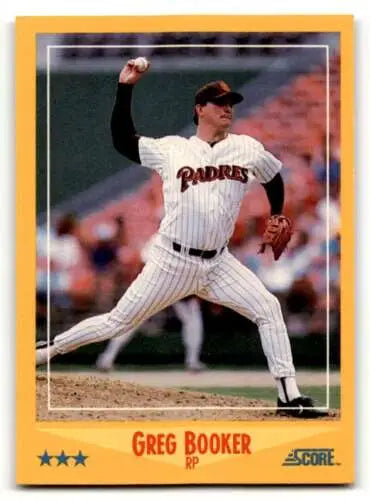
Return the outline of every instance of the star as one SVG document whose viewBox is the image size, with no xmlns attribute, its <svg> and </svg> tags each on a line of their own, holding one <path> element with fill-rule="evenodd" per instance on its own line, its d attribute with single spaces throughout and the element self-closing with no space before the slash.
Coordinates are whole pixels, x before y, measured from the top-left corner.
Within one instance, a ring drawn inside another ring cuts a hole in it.
<svg viewBox="0 0 370 500">
<path fill-rule="evenodd" d="M 43 454 L 44 455 L 39 455 L 38 458 L 39 458 L 41 462 L 40 461 L 40 466 L 47 465 L 51 466 L 50 459 L 53 457 L 48 454 L 47 450 L 45 450 Z"/>
<path fill-rule="evenodd" d="M 85 462 L 88 457 L 83 455 L 81 450 L 80 449 L 78 455 L 72 457 L 75 459 L 75 466 L 77 466 L 79 464 L 86 466 Z"/>
<path fill-rule="evenodd" d="M 58 457 L 58 455 L 54 458 L 57 458 L 58 461 L 57 466 L 63 464 L 67 466 L 68 466 L 68 458 L 70 458 L 67 454 L 66 456 L 63 449 L 61 453 Z"/>
</svg>

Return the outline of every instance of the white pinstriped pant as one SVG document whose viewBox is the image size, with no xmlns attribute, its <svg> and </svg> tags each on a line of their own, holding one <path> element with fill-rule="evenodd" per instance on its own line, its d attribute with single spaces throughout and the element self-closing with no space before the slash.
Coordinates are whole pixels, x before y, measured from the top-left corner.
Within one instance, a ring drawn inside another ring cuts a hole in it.
<svg viewBox="0 0 370 500">
<path fill-rule="evenodd" d="M 295 372 L 293 364 L 289 339 L 278 300 L 270 293 L 256 276 L 225 249 L 222 253 L 211 259 L 204 259 L 175 252 L 170 241 L 160 235 L 151 249 L 149 261 L 111 312 L 86 319 L 65 332 L 55 337 L 54 344 L 58 353 L 64 354 L 86 344 L 103 341 L 124 334 L 137 327 L 151 316 L 188 295 L 194 294 L 204 299 L 230 308 L 256 323 L 258 327 L 263 348 L 271 374 L 274 378 L 294 376 Z"/>
</svg>

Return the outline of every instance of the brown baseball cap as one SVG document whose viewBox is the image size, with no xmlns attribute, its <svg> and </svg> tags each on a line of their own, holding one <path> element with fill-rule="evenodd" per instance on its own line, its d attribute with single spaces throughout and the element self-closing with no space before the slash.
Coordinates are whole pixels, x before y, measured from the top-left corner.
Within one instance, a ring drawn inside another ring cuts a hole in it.
<svg viewBox="0 0 370 500">
<path fill-rule="evenodd" d="M 240 94 L 231 90 L 230 86 L 224 81 L 221 80 L 208 83 L 200 88 L 195 95 L 195 104 L 205 104 L 208 102 L 212 102 L 217 104 L 218 101 L 228 96 L 232 105 L 239 103 L 243 100 L 243 96 Z"/>
<path fill-rule="evenodd" d="M 210 82 L 201 87 L 195 94 L 195 105 L 199 104 L 204 105 L 208 103 L 206 102 L 211 102 L 215 104 L 221 103 L 223 99 L 227 98 L 232 105 L 240 103 L 244 99 L 242 95 L 236 92 L 232 91 L 230 87 L 226 82 L 220 80 L 218 81 Z M 196 112 L 194 108 L 194 114 L 193 118 L 195 124 L 198 124 L 198 117 Z"/>
</svg>

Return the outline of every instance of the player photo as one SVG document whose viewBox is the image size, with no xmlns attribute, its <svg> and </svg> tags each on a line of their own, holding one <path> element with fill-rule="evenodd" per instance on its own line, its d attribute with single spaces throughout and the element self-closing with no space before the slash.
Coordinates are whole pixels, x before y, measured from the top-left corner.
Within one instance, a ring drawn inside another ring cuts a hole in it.
<svg viewBox="0 0 370 500">
<path fill-rule="evenodd" d="M 281 30 L 230 27 L 196 30 L 192 25 L 170 30 L 155 22 L 151 33 L 139 21 L 136 29 L 127 33 L 103 22 L 101 30 L 66 29 L 36 29 L 28 18 L 30 30 L 35 30 L 35 203 L 34 244 L 36 264 L 33 340 L 28 332 L 29 370 L 34 396 L 32 423 L 40 433 L 50 430 L 50 444 L 41 439 L 34 463 L 37 473 L 22 480 L 30 484 L 46 467 L 52 471 L 47 481 L 71 484 L 76 480 L 58 476 L 58 466 L 90 468 L 85 483 L 126 484 L 161 482 L 161 474 L 120 478 L 113 469 L 92 477 L 93 461 L 108 459 L 109 453 L 126 454 L 134 472 L 142 459 L 152 460 L 161 472 L 172 462 L 180 467 L 172 482 L 267 482 L 253 475 L 261 460 L 272 460 L 271 482 L 337 482 L 340 476 L 351 478 L 352 459 L 345 460 L 341 446 L 321 434 L 342 425 L 350 426 L 343 397 L 349 398 L 342 371 L 352 361 L 340 354 L 343 341 L 343 260 L 350 246 L 344 223 L 350 210 L 343 195 L 342 172 L 351 170 L 341 132 L 343 124 L 342 91 L 351 57 L 343 49 L 343 36 L 350 36 L 350 18 L 344 17 L 335 32 L 319 16 L 314 30 L 308 20 L 299 31 L 282 22 Z M 251 476 L 240 478 L 231 463 L 247 463 Z M 215 471 L 227 457 L 230 467 L 221 479 Z M 110 425 L 121 434 L 118 439 L 109 434 Z M 301 463 L 320 471 L 310 475 Z M 202 465 L 215 468 L 202 477 Z M 100 423 L 109 426 L 94 431 Z"/>
</svg>

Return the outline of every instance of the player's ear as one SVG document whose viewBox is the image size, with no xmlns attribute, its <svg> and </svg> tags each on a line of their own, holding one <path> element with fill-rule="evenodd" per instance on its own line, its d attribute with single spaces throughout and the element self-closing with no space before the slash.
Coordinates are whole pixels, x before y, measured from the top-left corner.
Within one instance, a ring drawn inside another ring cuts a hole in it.
<svg viewBox="0 0 370 500">
<path fill-rule="evenodd" d="M 202 111 L 204 107 L 204 105 L 200 104 L 196 104 L 194 110 L 194 115 L 198 117 L 198 118 L 203 115 Z"/>
</svg>

